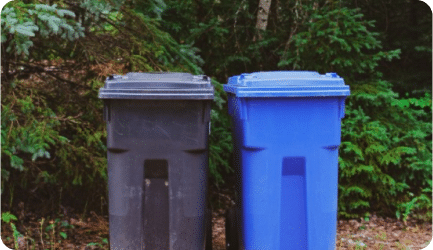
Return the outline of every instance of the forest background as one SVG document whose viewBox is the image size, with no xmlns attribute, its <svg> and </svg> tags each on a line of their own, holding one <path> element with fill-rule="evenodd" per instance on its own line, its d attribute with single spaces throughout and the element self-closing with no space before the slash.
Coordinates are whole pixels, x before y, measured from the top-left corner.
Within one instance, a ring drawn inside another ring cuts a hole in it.
<svg viewBox="0 0 433 250">
<path fill-rule="evenodd" d="M 424 2 L 413 0 L 342 1 L 334 0 L 152 0 L 147 1 L 121 0 L 23 0 L 8 2 L 1 12 L 1 183 L 2 211 L 17 212 L 22 204 L 42 215 L 68 210 L 83 213 L 93 211 L 107 215 L 106 129 L 102 114 L 103 104 L 97 95 L 107 76 L 135 71 L 149 72 L 162 71 L 188 72 L 210 76 L 215 87 L 215 100 L 211 112 L 212 124 L 210 140 L 210 169 L 211 187 L 217 190 L 223 186 L 233 186 L 231 126 L 226 104 L 226 95 L 222 88 L 228 77 L 246 72 L 285 70 L 303 70 L 338 73 L 351 88 L 351 94 L 346 101 L 346 116 L 342 121 L 342 142 L 340 147 L 338 211 L 340 218 L 364 218 L 373 213 L 405 220 L 409 217 L 425 220 L 431 220 L 432 197 L 432 12 Z"/>
</svg>

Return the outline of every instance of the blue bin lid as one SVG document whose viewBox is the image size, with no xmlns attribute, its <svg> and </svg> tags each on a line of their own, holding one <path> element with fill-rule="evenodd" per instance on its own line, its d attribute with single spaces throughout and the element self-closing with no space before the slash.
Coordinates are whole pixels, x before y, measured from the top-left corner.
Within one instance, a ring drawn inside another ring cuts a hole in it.
<svg viewBox="0 0 433 250">
<path fill-rule="evenodd" d="M 334 96 L 348 96 L 350 93 L 349 86 L 344 84 L 344 79 L 340 77 L 335 73 L 318 74 L 318 72 L 308 71 L 271 71 L 269 72 L 264 72 L 246 73 L 236 76 L 230 77 L 228 80 L 228 84 L 224 85 L 224 90 L 237 96 L 238 97 L 299 97 Z"/>
</svg>

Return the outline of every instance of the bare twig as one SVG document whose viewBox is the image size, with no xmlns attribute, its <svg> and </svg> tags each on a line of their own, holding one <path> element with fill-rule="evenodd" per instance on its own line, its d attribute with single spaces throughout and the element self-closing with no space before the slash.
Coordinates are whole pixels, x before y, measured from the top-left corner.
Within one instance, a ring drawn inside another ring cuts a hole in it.
<svg viewBox="0 0 433 250">
<path fill-rule="evenodd" d="M 9 61 L 7 62 L 15 65 L 27 67 L 40 72 L 43 72 L 51 76 L 60 81 L 65 82 L 72 85 L 76 85 L 77 83 L 74 82 L 67 79 L 65 79 L 53 73 L 53 71 L 49 71 L 40 66 L 27 64 L 26 63 Z"/>
</svg>

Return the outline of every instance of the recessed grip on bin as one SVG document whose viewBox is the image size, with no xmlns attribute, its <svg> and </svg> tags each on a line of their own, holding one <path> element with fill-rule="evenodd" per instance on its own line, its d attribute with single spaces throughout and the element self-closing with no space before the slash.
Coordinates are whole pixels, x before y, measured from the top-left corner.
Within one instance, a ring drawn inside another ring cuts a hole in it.
<svg viewBox="0 0 433 250">
<path fill-rule="evenodd" d="M 110 122 L 111 118 L 110 111 L 110 104 L 109 100 L 105 100 L 107 101 L 104 101 L 104 106 L 103 117 L 104 121 L 109 122 Z"/>
<path fill-rule="evenodd" d="M 144 176 L 145 180 L 144 183 L 145 187 L 144 204 L 144 243 L 147 249 L 164 250 L 169 248 L 169 198 L 168 175 L 168 165 L 167 160 L 158 160 L 145 160 L 144 167 Z"/>
<path fill-rule="evenodd" d="M 340 97 L 338 101 L 339 110 L 340 114 L 339 115 L 340 119 L 344 118 L 345 116 L 345 98 Z"/>
<path fill-rule="evenodd" d="M 296 175 L 300 175 L 304 176 L 305 174 L 305 157 L 287 157 L 283 158 L 282 170 L 282 174 L 283 176 Z"/>
<path fill-rule="evenodd" d="M 144 165 L 145 167 L 144 171 L 146 180 L 147 179 L 155 178 L 164 179 L 168 180 L 168 168 L 167 161 L 165 160 L 146 160 Z"/>
<path fill-rule="evenodd" d="M 280 238 L 280 249 L 286 249 L 287 246 L 297 246 L 293 249 L 308 249 L 307 233 L 306 192 L 306 178 L 305 173 L 306 161 L 306 157 L 284 157 L 282 163 L 281 199 L 281 211 Z"/>
<path fill-rule="evenodd" d="M 210 122 L 210 114 L 209 110 L 211 109 L 211 102 L 205 102 L 202 109 L 202 121 L 203 123 L 207 123 Z"/>
</svg>

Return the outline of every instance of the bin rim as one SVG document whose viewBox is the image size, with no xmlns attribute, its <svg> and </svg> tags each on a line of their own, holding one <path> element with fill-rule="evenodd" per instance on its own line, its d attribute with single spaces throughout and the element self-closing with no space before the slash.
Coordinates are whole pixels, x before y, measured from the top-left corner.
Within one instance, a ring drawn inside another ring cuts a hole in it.
<svg viewBox="0 0 433 250">
<path fill-rule="evenodd" d="M 214 88 L 209 77 L 205 75 L 193 75 L 189 73 L 175 72 L 155 72 L 149 73 L 131 72 L 124 75 L 112 75 L 106 79 L 104 87 L 99 90 L 99 99 L 145 99 L 176 100 L 212 100 L 214 97 Z"/>
<path fill-rule="evenodd" d="M 334 73 L 319 74 L 318 72 L 310 71 L 268 71 L 262 72 L 246 73 L 228 78 L 228 83 L 224 85 L 224 89 L 227 93 L 235 95 L 238 97 L 309 97 L 332 96 L 346 96 L 350 95 L 350 87 L 344 83 L 344 79 Z"/>
</svg>

